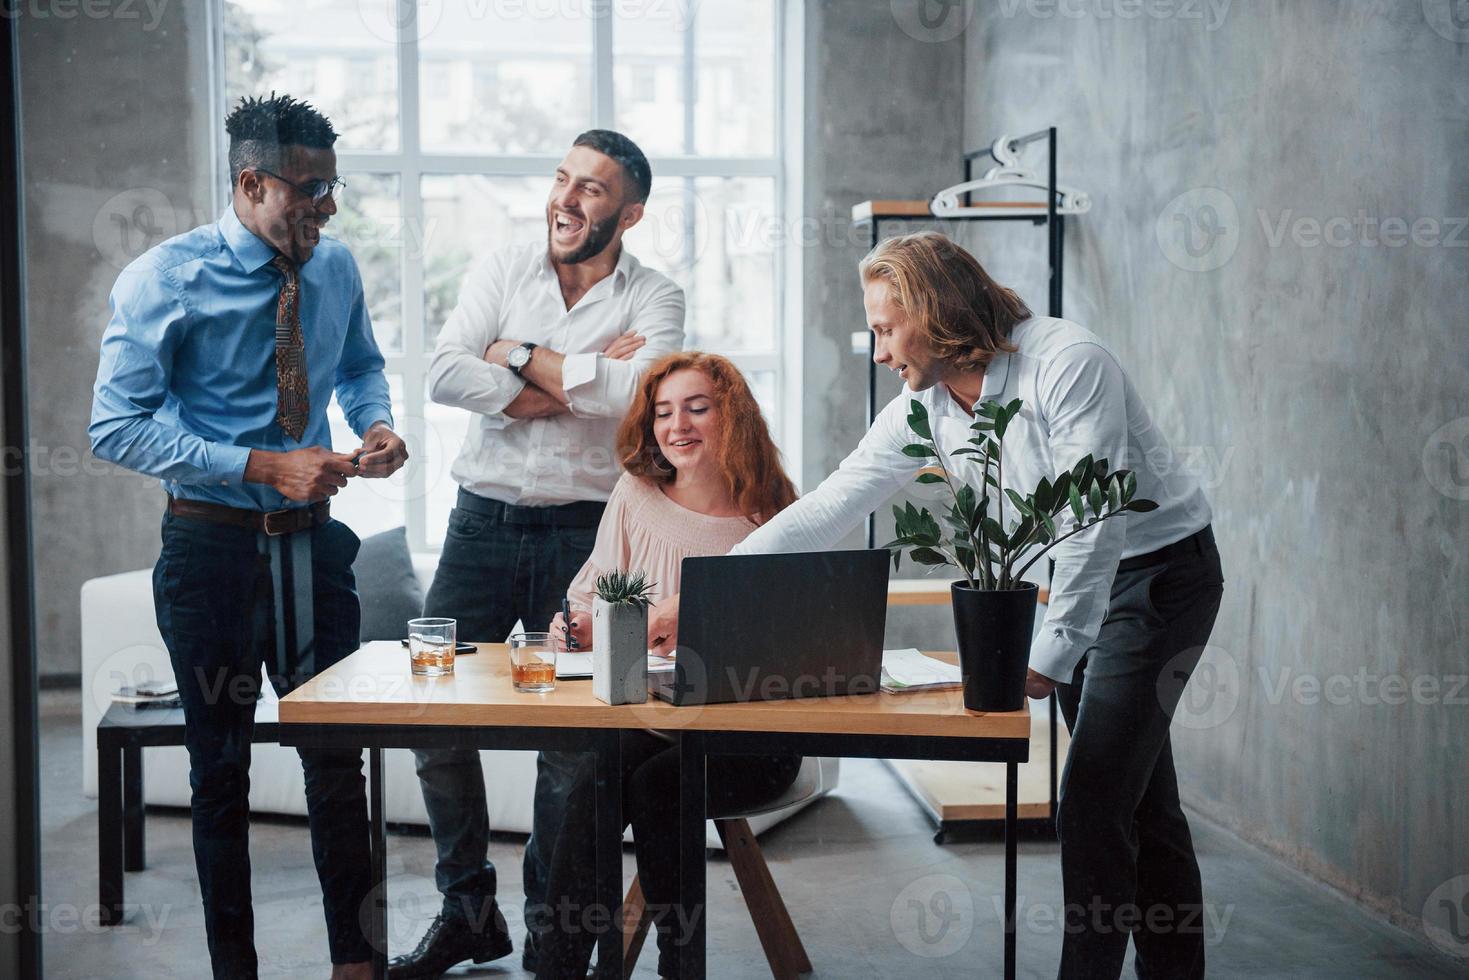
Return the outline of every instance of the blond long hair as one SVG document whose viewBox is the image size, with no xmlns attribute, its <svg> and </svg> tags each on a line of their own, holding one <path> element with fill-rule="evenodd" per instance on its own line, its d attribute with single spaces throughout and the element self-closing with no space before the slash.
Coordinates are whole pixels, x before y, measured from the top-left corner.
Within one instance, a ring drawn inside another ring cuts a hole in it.
<svg viewBox="0 0 1469 980">
<path fill-rule="evenodd" d="M 699 370 L 710 379 L 719 416 L 718 469 L 728 495 L 745 517 L 763 524 L 796 499 L 796 490 L 782 467 L 779 454 L 757 402 L 739 368 L 723 356 L 696 351 L 671 353 L 653 364 L 643 376 L 632 403 L 617 433 L 617 452 L 625 470 L 632 475 L 662 483 L 672 482 L 676 471 L 662 455 L 653 432 L 656 393 L 663 380 L 681 369 Z"/>
<path fill-rule="evenodd" d="M 962 370 L 988 365 L 998 353 L 1018 350 L 1009 337 L 1015 325 L 1033 314 L 1015 292 L 998 284 L 970 253 L 939 232 L 922 232 L 886 239 L 874 247 L 858 264 L 863 285 L 876 281 L 889 283 L 893 305 L 905 312 L 942 360 Z"/>
</svg>

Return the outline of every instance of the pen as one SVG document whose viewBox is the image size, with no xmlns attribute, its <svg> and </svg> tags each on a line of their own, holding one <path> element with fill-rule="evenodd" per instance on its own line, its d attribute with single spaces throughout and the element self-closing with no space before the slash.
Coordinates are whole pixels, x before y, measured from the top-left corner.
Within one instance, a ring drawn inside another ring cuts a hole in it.
<svg viewBox="0 0 1469 980">
<path fill-rule="evenodd" d="M 563 617 L 565 626 L 568 650 L 573 650 L 577 649 L 578 645 L 576 640 L 572 633 L 571 624 L 571 615 L 568 597 L 563 597 Z"/>
</svg>

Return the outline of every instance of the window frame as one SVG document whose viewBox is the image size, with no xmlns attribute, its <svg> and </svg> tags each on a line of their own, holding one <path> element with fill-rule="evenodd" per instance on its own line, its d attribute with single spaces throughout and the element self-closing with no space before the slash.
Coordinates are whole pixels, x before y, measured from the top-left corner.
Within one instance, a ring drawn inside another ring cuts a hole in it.
<svg viewBox="0 0 1469 980">
<path fill-rule="evenodd" d="M 775 293 L 772 349 L 752 351 L 719 350 L 745 372 L 771 372 L 774 376 L 773 435 L 781 447 L 791 479 L 801 486 L 802 439 L 800 401 L 802 263 L 791 236 L 802 205 L 801 166 L 803 147 L 802 50 L 805 0 L 774 0 L 772 5 L 775 63 L 772 151 L 771 156 L 649 156 L 650 167 L 658 178 L 703 177 L 760 177 L 773 179 L 774 220 L 777 230 L 772 257 Z M 561 154 L 490 155 L 429 152 L 421 147 L 419 108 L 421 58 L 413 19 L 399 18 L 395 51 L 399 142 L 398 150 L 339 152 L 338 171 L 347 176 L 365 173 L 397 176 L 403 227 L 421 229 L 426 225 L 422 180 L 425 176 L 550 177 L 561 160 Z M 400 261 L 401 351 L 383 352 L 386 373 L 401 376 L 405 416 L 423 421 L 427 402 L 426 378 L 433 351 L 425 350 L 423 257 L 404 249 Z M 227 138 L 224 133 L 225 52 L 223 0 L 211 0 L 211 92 L 216 108 L 213 171 L 226 177 L 215 183 L 215 214 L 228 203 Z M 613 57 L 614 17 L 596 16 L 592 25 L 592 115 L 587 128 L 614 128 Z M 410 549 L 418 553 L 436 550 L 429 542 L 426 466 L 410 467 L 404 502 L 404 517 Z M 685 92 L 693 91 L 692 60 L 685 57 Z M 685 99 L 686 113 L 692 131 L 693 100 Z M 693 53 L 693 30 L 686 31 L 686 52 Z M 459 447 L 444 446 L 443 451 L 457 455 Z"/>
</svg>

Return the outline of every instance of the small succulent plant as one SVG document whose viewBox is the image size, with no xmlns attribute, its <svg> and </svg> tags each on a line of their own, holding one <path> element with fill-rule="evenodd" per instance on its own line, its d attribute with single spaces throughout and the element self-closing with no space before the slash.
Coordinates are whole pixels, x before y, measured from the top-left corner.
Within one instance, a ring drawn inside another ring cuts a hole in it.
<svg viewBox="0 0 1469 980">
<path fill-rule="evenodd" d="M 645 610 L 653 603 L 649 591 L 655 587 L 657 583 L 648 582 L 644 573 L 619 570 L 597 576 L 595 584 L 596 595 L 609 604 L 630 604 Z"/>
</svg>

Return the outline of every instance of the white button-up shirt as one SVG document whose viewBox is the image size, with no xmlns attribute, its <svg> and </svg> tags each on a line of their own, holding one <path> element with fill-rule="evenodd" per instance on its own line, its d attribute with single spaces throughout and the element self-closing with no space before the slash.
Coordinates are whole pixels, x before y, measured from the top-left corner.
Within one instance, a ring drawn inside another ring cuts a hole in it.
<svg viewBox="0 0 1469 980">
<path fill-rule="evenodd" d="M 1094 334 L 1074 322 L 1036 316 L 1015 326 L 1011 339 L 1020 349 L 996 357 L 986 369 L 980 401 L 1024 401 L 1020 413 L 1010 424 L 1003 443 L 1003 484 L 1023 495 L 1033 492 L 1042 476 L 1050 480 L 1088 455 L 1108 461 L 1109 470 L 1132 469 L 1137 477 L 1137 497 L 1157 501 L 1157 510 L 1111 518 L 1057 545 L 1048 554 L 1056 561 L 1044 623 L 1031 651 L 1031 667 L 1048 678 L 1069 682 L 1080 659 L 1095 641 L 1109 605 L 1111 588 L 1120 558 L 1145 554 L 1186 537 L 1210 524 L 1211 510 L 1196 480 L 1181 468 L 1116 358 Z M 910 400 L 915 398 L 927 408 L 936 445 L 945 453 L 968 445 L 973 419 L 941 384 L 919 393 L 903 392 L 884 408 L 858 446 L 822 484 L 748 537 L 731 554 L 813 551 L 831 547 L 872 511 L 909 484 L 925 462 L 904 456 L 903 446 L 921 441 L 907 426 Z M 963 481 L 978 485 L 980 465 L 962 456 L 945 462 Z M 1057 522 L 1059 531 L 1076 526 L 1068 507 Z"/>
<path fill-rule="evenodd" d="M 465 280 L 456 308 L 440 332 L 428 375 L 429 396 L 437 403 L 463 408 L 474 413 L 464 443 L 450 473 L 460 486 L 476 494 L 513 505 L 544 506 L 590 500 L 607 500 L 622 470 L 615 456 L 615 431 L 633 399 L 643 372 L 660 357 L 683 348 L 685 305 L 683 290 L 665 276 L 642 265 L 624 246 L 613 273 L 592 286 L 569 311 L 544 244 L 496 251 L 472 270 Z M 500 338 L 532 342 L 565 354 L 562 383 L 569 401 L 570 413 L 541 419 L 513 419 L 503 412 L 528 383 L 507 368 L 484 361 L 487 347 Z M 614 338 L 632 329 L 647 340 L 630 360 L 609 359 L 600 353 Z"/>
</svg>

